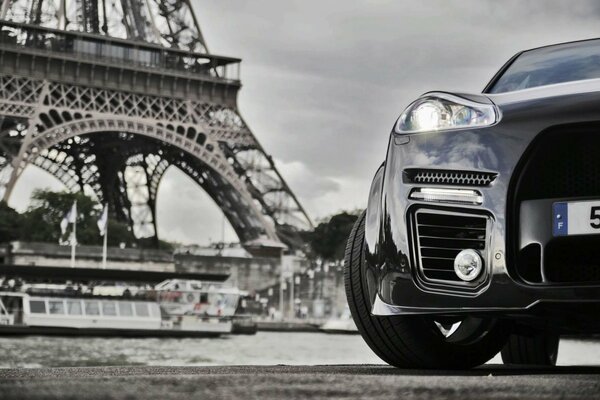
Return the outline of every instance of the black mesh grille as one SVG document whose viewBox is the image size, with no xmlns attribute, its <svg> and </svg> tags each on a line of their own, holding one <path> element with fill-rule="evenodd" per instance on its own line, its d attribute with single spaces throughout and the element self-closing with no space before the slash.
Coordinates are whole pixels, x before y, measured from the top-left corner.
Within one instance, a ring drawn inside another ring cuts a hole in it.
<svg viewBox="0 0 600 400">
<path fill-rule="evenodd" d="M 431 169 L 407 169 L 405 172 L 407 178 L 410 183 L 425 184 L 461 185 L 462 186 L 487 186 L 491 184 L 496 177 L 495 173 L 480 172 L 474 171 L 435 170 Z"/>
<path fill-rule="evenodd" d="M 517 193 L 518 201 L 549 198 L 600 196 L 600 127 L 592 130 L 579 128 L 575 128 L 566 132 L 564 130 L 545 133 L 537 143 L 523 172 Z"/>
<path fill-rule="evenodd" d="M 541 199 L 595 197 L 600 198 L 600 125 L 593 125 L 565 127 L 542 133 L 536 141 L 518 181 L 516 189 L 517 211 L 521 201 Z M 543 268 L 545 280 L 549 283 L 573 283 L 600 282 L 600 236 L 582 236 L 578 237 L 555 238 L 544 246 L 543 266 L 539 258 L 533 258 L 527 254 L 527 248 L 521 250 L 518 255 L 519 264 L 517 270 L 522 277 L 531 281 L 541 281 L 543 277 L 533 270 L 536 259 L 539 272 Z"/>
<path fill-rule="evenodd" d="M 600 237 L 596 236 L 572 236 L 574 237 L 555 238 L 546 245 L 545 254 L 545 269 L 546 279 L 552 283 L 593 283 L 600 282 Z"/>
<path fill-rule="evenodd" d="M 423 276 L 426 280 L 457 282 L 462 282 L 456 275 L 454 271 L 454 259 L 461 250 L 468 249 L 475 249 L 485 254 L 486 244 L 487 218 L 482 216 L 459 214 L 443 214 L 428 210 L 420 210 L 415 213 L 415 225 L 420 268 Z"/>
</svg>

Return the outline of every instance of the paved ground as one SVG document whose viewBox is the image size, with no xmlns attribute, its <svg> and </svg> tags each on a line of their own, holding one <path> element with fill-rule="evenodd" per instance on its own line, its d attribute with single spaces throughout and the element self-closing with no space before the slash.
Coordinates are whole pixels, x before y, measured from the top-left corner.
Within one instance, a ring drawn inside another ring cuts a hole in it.
<svg viewBox="0 0 600 400">
<path fill-rule="evenodd" d="M 384 366 L 284 366 L 192 367 L 121 367 L 29 369 L 0 369 L 0 398 L 4 400 L 13 399 L 35 399 L 50 398 L 73 399 L 167 399 L 175 398 L 218 399 L 224 398 L 257 399 L 281 398 L 286 399 L 313 398 L 452 399 L 592 399 L 600 397 L 600 367 L 560 367 L 549 369 L 521 369 L 490 365 L 471 371 L 406 371 Z"/>
</svg>

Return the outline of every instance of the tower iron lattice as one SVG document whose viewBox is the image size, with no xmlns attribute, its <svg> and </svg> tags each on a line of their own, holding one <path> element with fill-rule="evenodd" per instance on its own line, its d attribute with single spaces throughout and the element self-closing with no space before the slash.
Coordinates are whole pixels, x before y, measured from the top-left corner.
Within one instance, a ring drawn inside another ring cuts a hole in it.
<svg viewBox="0 0 600 400">
<path fill-rule="evenodd" d="M 0 7 L 0 198 L 7 200 L 27 165 L 35 165 L 59 179 L 68 190 L 92 193 L 99 201 L 111 204 L 115 217 L 130 224 L 135 236 L 141 241 L 157 246 L 156 199 L 160 182 L 168 168 L 178 168 L 206 191 L 221 209 L 242 242 L 247 246 L 283 243 L 293 247 L 300 245 L 299 231 L 312 227 L 310 219 L 289 187 L 238 111 L 237 104 L 240 59 L 215 55 L 209 52 L 193 9 L 188 0 L 3 0 Z"/>
</svg>

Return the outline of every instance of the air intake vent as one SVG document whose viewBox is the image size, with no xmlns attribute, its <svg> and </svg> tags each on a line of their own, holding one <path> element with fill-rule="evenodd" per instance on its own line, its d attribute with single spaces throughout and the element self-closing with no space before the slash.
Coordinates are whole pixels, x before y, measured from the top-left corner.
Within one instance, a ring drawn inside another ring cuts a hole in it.
<svg viewBox="0 0 600 400">
<path fill-rule="evenodd" d="M 424 184 L 456 185 L 465 186 L 489 186 L 495 179 L 497 175 L 494 173 L 471 171 L 439 170 L 427 169 L 408 169 L 404 172 L 409 183 Z"/>
<path fill-rule="evenodd" d="M 478 215 L 422 209 L 415 211 L 414 217 L 416 234 L 416 246 L 419 266 L 421 274 L 425 281 L 438 281 L 471 286 L 480 283 L 485 277 L 480 277 L 475 281 L 467 284 L 458 278 L 454 271 L 454 259 L 461 250 L 472 249 L 479 250 L 485 261 L 488 226 L 488 218 Z"/>
</svg>

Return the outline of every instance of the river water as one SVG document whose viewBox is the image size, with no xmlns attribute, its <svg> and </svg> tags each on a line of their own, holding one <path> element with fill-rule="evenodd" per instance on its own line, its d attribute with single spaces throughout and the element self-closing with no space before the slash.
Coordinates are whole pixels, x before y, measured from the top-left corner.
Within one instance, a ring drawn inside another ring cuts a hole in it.
<svg viewBox="0 0 600 400">
<path fill-rule="evenodd" d="M 136 365 L 171 366 L 230 365 L 321 364 L 372 364 L 381 362 L 370 350 L 359 335 L 332 335 L 321 333 L 290 333 L 261 332 L 253 336 L 232 336 L 214 339 L 148 339 L 47 337 L 37 336 L 0 338 L 0 368 L 64 367 L 69 366 L 113 366 Z M 559 365 L 600 365 L 600 341 L 583 341 L 562 339 L 559 355 Z M 498 356 L 490 362 L 501 363 Z"/>
</svg>

